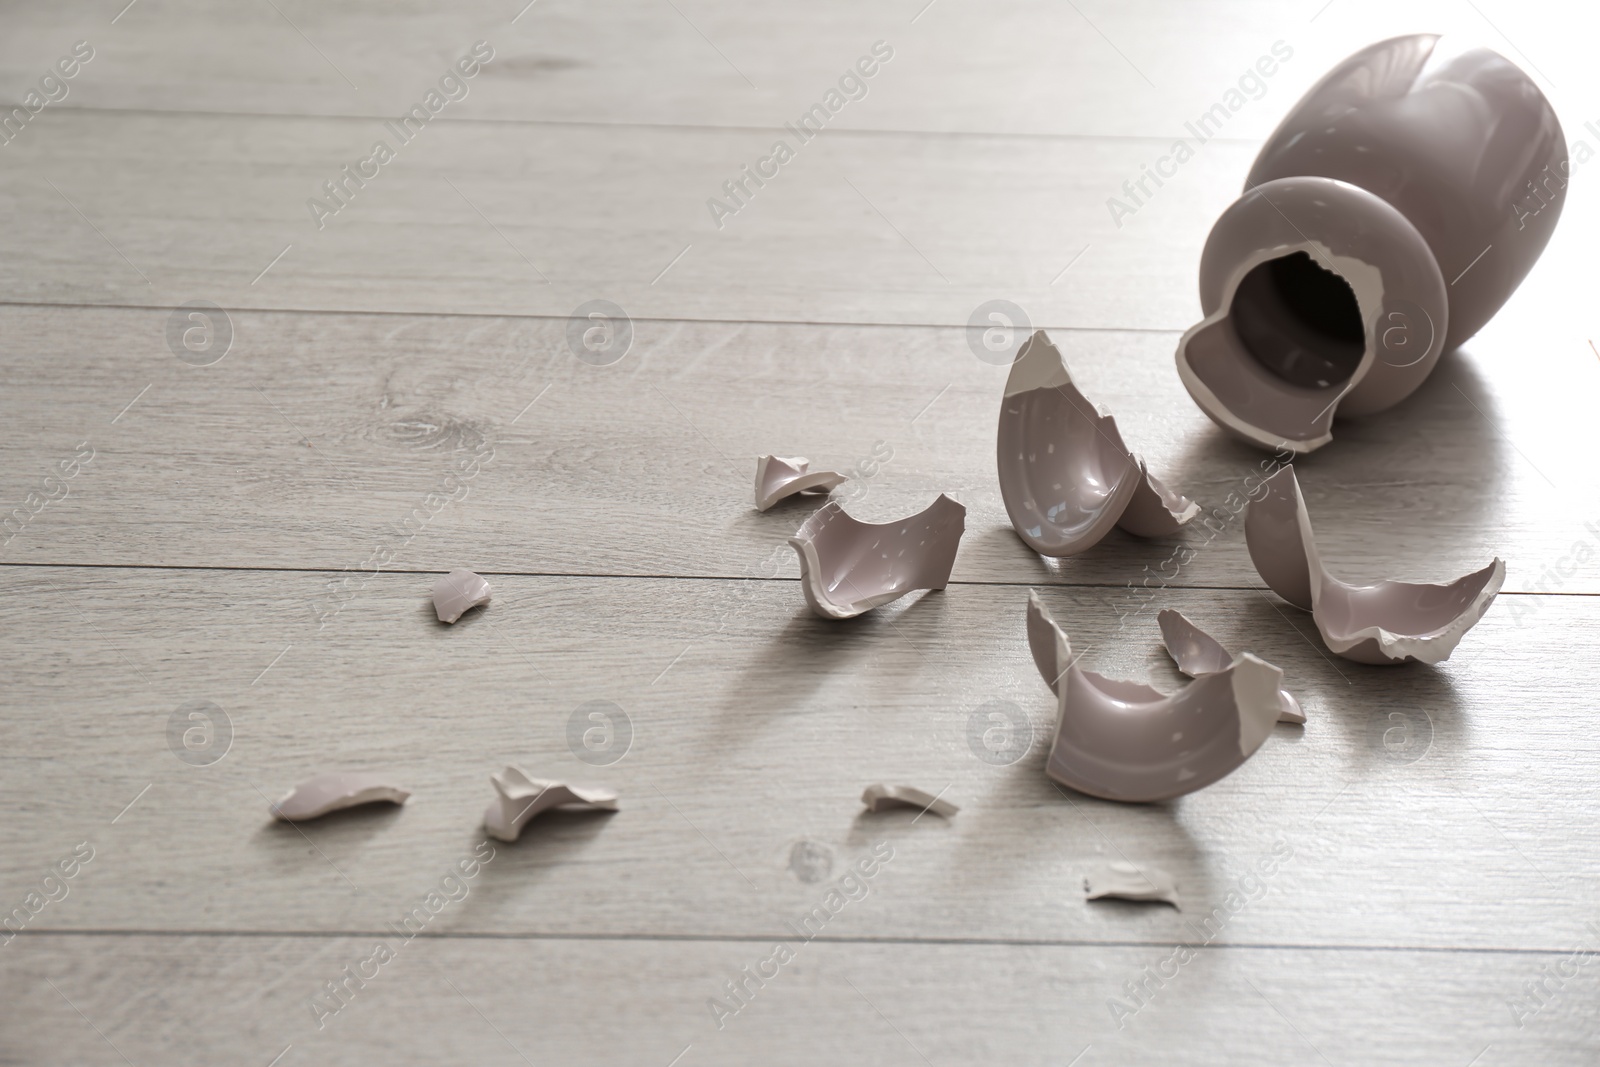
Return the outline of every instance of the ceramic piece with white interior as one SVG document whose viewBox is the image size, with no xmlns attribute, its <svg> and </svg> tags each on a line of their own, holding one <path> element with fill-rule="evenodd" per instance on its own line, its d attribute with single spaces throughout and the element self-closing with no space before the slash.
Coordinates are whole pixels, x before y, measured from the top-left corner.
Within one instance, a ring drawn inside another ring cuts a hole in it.
<svg viewBox="0 0 1600 1067">
<path fill-rule="evenodd" d="M 1140 683 L 1113 679 L 1079 668 L 1067 638 L 1036 594 L 1031 592 L 1026 623 L 1030 649 L 1042 676 L 1057 696 L 1057 725 L 1045 770 L 1054 781 L 1086 794 L 1123 802 L 1159 801 L 1194 792 L 1234 772 L 1259 749 L 1271 733 L 1280 713 L 1281 669 L 1244 652 L 1221 671 L 1200 676 L 1171 697 Z"/>
<path fill-rule="evenodd" d="M 1505 578 L 1505 564 L 1497 557 L 1478 571 L 1443 585 L 1382 580 L 1351 584 L 1332 577 L 1322 563 L 1293 465 L 1289 465 L 1262 483 L 1266 492 L 1247 507 L 1245 521 L 1246 546 L 1257 571 L 1271 590 L 1294 606 L 1309 611 L 1329 650 L 1354 661 L 1371 664 L 1399 663 L 1414 660 L 1432 664 L 1444 661 L 1492 604 Z"/>
<path fill-rule="evenodd" d="M 996 447 L 998 474 L 1002 497 L 1014 529 L 1032 550 L 1055 558 L 1080 553 L 1096 545 L 1115 525 L 1140 537 L 1170 536 L 1198 513 L 1198 505 L 1165 487 L 1127 448 L 1112 417 L 1098 412 L 1073 382 L 1060 353 L 1041 329 L 1025 343 L 1011 369 L 1002 400 Z"/>
<path fill-rule="evenodd" d="M 964 528 L 966 507 L 943 493 L 927 509 L 909 517 L 885 523 L 867 523 L 850 516 L 834 501 L 810 516 L 789 541 L 799 555 L 802 593 L 812 611 L 823 619 L 849 619 L 918 590 L 941 590 L 947 585 Z"/>
</svg>

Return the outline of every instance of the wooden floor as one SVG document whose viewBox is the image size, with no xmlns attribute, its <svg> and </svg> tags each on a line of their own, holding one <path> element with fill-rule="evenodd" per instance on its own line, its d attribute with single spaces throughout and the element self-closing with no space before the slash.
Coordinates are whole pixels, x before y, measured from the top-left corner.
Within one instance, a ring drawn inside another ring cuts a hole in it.
<svg viewBox="0 0 1600 1067">
<path fill-rule="evenodd" d="M 1261 458 L 1220 435 L 1184 394 L 1171 365 L 1177 335 L 1196 319 L 1199 248 L 1277 119 L 1331 63 L 1373 39 L 1433 28 L 1478 38 L 1534 70 L 1574 141 L 1600 148 L 1594 17 L 1562 2 L 917 0 L 791 4 L 664 0 L 324 4 L 76 1 L 9 8 L 0 35 L 0 98 L 20 101 L 81 40 L 94 54 L 0 151 L 0 513 L 22 509 L 0 549 L 0 912 L 32 916 L 0 949 L 0 1064 L 1079 1064 L 1593 1065 L 1600 1056 L 1600 611 L 1600 482 L 1592 442 L 1600 389 L 1594 258 L 1600 207 L 1582 164 L 1557 235 L 1521 293 L 1399 410 L 1355 424 L 1297 467 L 1327 562 L 1341 575 L 1443 579 L 1503 556 L 1508 590 L 1446 665 L 1379 669 L 1329 658 L 1309 619 L 1260 588 L 1235 516 L 1161 543 L 1114 535 L 1081 558 L 1042 562 L 1007 527 L 991 457 L 1003 368 L 975 359 L 964 325 L 984 300 L 1012 299 L 1061 346 L 1083 387 L 1169 482 L 1214 509 Z M 1028 588 L 1041 593 L 1096 670 L 1173 686 L 1153 615 L 1168 606 L 1280 666 L 1309 715 L 1215 787 L 1164 805 L 1120 806 L 1056 789 L 1042 772 L 1053 710 L 1023 637 Z M 810 507 L 750 508 L 755 455 L 796 453 L 856 475 L 849 508 L 881 521 L 951 492 L 969 511 L 951 587 L 833 625 L 806 613 L 785 539 Z M 622 792 L 616 816 L 548 816 L 480 863 L 489 774 L 506 764 Z M 1280 40 L 1294 53 L 1228 126 L 1119 227 L 1105 203 Z M 892 53 L 838 117 L 719 227 L 706 204 L 881 41 Z M 331 767 L 386 768 L 415 793 L 404 809 L 352 812 L 295 828 L 268 819 L 268 798 Z M 357 161 L 480 40 L 494 58 L 320 228 L 306 202 Z M 1118 857 L 1160 864 L 1178 877 L 1183 909 L 1081 900 L 1086 869 Z M 607 366 L 574 357 L 568 316 L 597 298 L 625 309 L 633 343 Z M 450 629 L 434 622 L 427 595 L 436 573 L 463 566 L 490 576 L 495 601 Z M 872 781 L 918 783 L 962 806 L 955 820 L 863 814 L 856 797 Z M 1181 543 L 1197 557 L 1151 597 L 1132 590 Z M 182 347 L 191 301 L 213 303 L 207 355 Z M 1013 724 L 1014 763 L 983 748 L 994 715 Z M 846 903 L 810 941 L 794 926 L 847 891 Z M 431 918 L 412 941 L 392 931 L 418 908 Z"/>
</svg>

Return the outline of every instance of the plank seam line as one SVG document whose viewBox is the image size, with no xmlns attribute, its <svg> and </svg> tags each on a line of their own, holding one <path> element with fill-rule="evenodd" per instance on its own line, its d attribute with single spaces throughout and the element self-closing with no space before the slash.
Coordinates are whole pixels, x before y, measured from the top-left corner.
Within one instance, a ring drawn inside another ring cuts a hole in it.
<svg viewBox="0 0 1600 1067">
<path fill-rule="evenodd" d="M 322 574 L 335 575 L 345 573 L 342 569 L 312 566 L 255 566 L 194 564 L 190 565 L 112 563 L 76 563 L 17 561 L 0 561 L 0 568 L 14 568 L 106 570 Z M 760 577 L 756 576 L 578 572 L 535 572 L 480 569 L 474 573 L 489 577 L 513 577 L 600 580 L 661 580 L 665 581 L 799 583 L 799 577 Z M 951 579 L 949 586 L 1058 589 L 1131 589 L 1128 583 L 1101 582 L 1022 581 Z M 1259 591 L 1256 586 L 1203 585 L 1183 585 L 1168 582 L 1161 589 L 1183 591 Z M 1501 590 L 1501 596 L 1584 597 L 1600 596 L 1600 592 Z M 444 570 L 389 568 L 378 572 L 374 576 L 425 576 L 446 574 Z"/>
<path fill-rule="evenodd" d="M 1161 949 L 1185 942 L 1181 936 L 1151 940 L 1115 939 L 1111 940 L 1002 938 L 825 936 L 819 934 L 807 941 L 845 945 L 914 945 L 965 947 L 1116 948 Z M 784 938 L 779 934 L 671 934 L 523 932 L 498 933 L 469 931 L 461 932 L 419 933 L 416 938 L 443 941 L 542 941 L 672 943 L 766 943 Z M 393 932 L 379 929 L 339 931 L 297 930 L 148 930 L 125 928 L 60 930 L 29 928 L 15 932 L 22 938 L 74 937 L 101 937 L 301 939 L 367 938 L 388 936 Z M 1500 955 L 1569 955 L 1571 947 L 1451 946 L 1384 944 L 1377 945 L 1282 942 L 1225 943 L 1212 941 L 1204 948 L 1249 951 L 1288 951 Z"/>
<path fill-rule="evenodd" d="M 943 139 L 992 139 L 1009 140 L 1171 144 L 1174 135 L 1059 133 L 1016 131 L 866 129 L 830 127 L 826 132 L 858 137 L 897 137 Z M 444 119 L 449 123 L 498 126 L 542 126 L 599 130 L 622 129 L 675 130 L 690 132 L 744 132 L 782 135 L 783 127 L 734 123 L 683 123 L 545 118 L 520 118 L 458 115 Z M 340 113 L 319 114 L 140 107 L 114 107 L 67 105 L 60 111 L 89 115 L 136 115 L 236 119 L 266 119 L 292 121 L 381 122 L 394 116 Z M 1211 137 L 1205 143 L 1220 143 L 1244 147 L 1264 144 L 1264 138 Z"/>
<path fill-rule="evenodd" d="M 364 309 L 330 309 L 275 307 L 233 306 L 225 309 L 231 314 L 245 314 L 323 316 L 353 316 L 432 318 L 501 318 L 517 320 L 541 320 L 566 321 L 571 315 L 474 311 L 447 311 Z M 955 323 L 910 322 L 857 322 L 838 320 L 812 320 L 649 316 L 629 316 L 633 323 L 706 324 L 845 328 L 967 330 L 967 325 Z M 28 301 L 0 299 L 0 307 L 146 311 L 170 314 L 172 308 L 164 304 L 90 303 L 55 301 Z M 1103 334 L 1145 334 L 1179 336 L 1185 331 L 1180 328 L 1124 327 L 1091 327 L 1041 323 L 1031 327 L 1060 333 Z"/>
</svg>

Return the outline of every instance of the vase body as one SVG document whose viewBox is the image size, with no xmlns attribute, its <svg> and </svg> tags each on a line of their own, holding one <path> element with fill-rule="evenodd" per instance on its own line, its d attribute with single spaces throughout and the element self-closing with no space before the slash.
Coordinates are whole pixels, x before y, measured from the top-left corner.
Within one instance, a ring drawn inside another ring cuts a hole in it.
<svg viewBox="0 0 1600 1067">
<path fill-rule="evenodd" d="M 1200 294 L 1205 319 L 1186 333 L 1178 349 L 1178 371 L 1197 402 L 1220 426 L 1263 447 L 1306 453 L 1328 442 L 1334 415 L 1364 415 L 1390 408 L 1421 385 L 1441 354 L 1471 337 L 1500 309 L 1540 256 L 1561 213 L 1570 168 L 1561 126 L 1543 93 L 1515 64 L 1487 48 L 1458 49 L 1436 35 L 1413 35 L 1373 44 L 1339 64 L 1292 109 L 1263 147 L 1247 179 L 1244 195 L 1218 218 L 1201 257 Z"/>
</svg>

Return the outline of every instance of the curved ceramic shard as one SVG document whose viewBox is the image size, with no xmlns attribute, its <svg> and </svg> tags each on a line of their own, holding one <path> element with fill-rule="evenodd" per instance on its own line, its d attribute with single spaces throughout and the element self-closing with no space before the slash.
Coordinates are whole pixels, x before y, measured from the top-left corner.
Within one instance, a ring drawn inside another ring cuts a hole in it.
<svg viewBox="0 0 1600 1067">
<path fill-rule="evenodd" d="M 755 505 L 758 511 L 766 511 L 782 499 L 801 493 L 827 493 L 848 479 L 845 475 L 832 471 L 809 471 L 809 460 L 802 457 L 789 458 L 764 455 L 758 457 L 755 481 Z"/>
<path fill-rule="evenodd" d="M 1073 383 L 1059 352 L 1041 329 L 1029 337 L 1012 366 L 1001 405 L 996 454 L 1002 496 L 1014 529 L 1029 547 L 1043 555 L 1059 557 L 1087 551 L 1117 525 L 1140 537 L 1172 534 L 1197 514 L 1199 506 L 1171 491 L 1149 475 L 1144 463 L 1128 451 L 1111 416 L 1099 414 Z"/>
<path fill-rule="evenodd" d="M 1036 591 L 1030 590 L 1027 617 L 1027 634 L 1031 653 L 1037 668 L 1051 691 L 1059 697 L 1062 692 L 1062 684 L 1066 671 L 1072 660 L 1072 653 L 1064 632 L 1056 623 Z"/>
<path fill-rule="evenodd" d="M 1247 506 L 1245 526 L 1246 543 L 1254 565 L 1268 586 L 1287 602 L 1310 612 L 1328 648 L 1347 659 L 1370 664 L 1398 663 L 1413 660 L 1434 664 L 1447 660 L 1459 641 L 1481 618 L 1493 602 L 1505 578 L 1505 565 L 1498 557 L 1478 571 L 1443 585 L 1382 580 L 1354 585 L 1332 577 L 1323 566 L 1315 544 L 1308 513 L 1291 464 L 1262 483 L 1267 493 Z"/>
<path fill-rule="evenodd" d="M 867 786 L 862 795 L 862 803 L 874 813 L 893 807 L 912 807 L 946 818 L 952 818 L 959 810 L 958 806 L 938 796 L 912 786 L 904 785 L 893 786 L 877 783 Z"/>
<path fill-rule="evenodd" d="M 799 554 L 802 590 L 808 605 L 817 615 L 829 619 L 851 618 L 919 589 L 943 589 L 948 582 L 964 527 L 965 507 L 943 493 L 928 509 L 907 518 L 883 524 L 865 523 L 846 514 L 835 501 L 813 514 L 788 541 Z"/>
<path fill-rule="evenodd" d="M 432 598 L 438 618 L 443 623 L 453 624 L 468 610 L 488 602 L 491 598 L 491 588 L 485 579 L 473 572 L 466 570 L 454 570 L 437 580 L 433 587 Z"/>
<path fill-rule="evenodd" d="M 1561 213 L 1570 171 L 1566 140 L 1555 112 L 1532 78 L 1501 54 L 1452 39 L 1425 34 L 1392 38 L 1366 47 L 1338 64 L 1297 103 L 1266 142 L 1247 177 L 1244 194 L 1217 219 L 1199 264 L 1203 321 L 1183 335 L 1176 354 L 1180 377 L 1202 410 L 1225 429 L 1261 447 L 1306 453 L 1329 442 L 1334 414 L 1363 416 L 1393 407 L 1422 384 L 1443 354 L 1472 336 L 1496 313 L 1540 257 Z"/>
<path fill-rule="evenodd" d="M 605 811 L 618 811 L 618 794 L 612 790 L 600 788 L 580 788 L 553 781 L 530 778 L 520 767 L 510 765 L 498 774 L 490 776 L 498 795 L 484 813 L 484 826 L 490 837 L 509 842 L 517 840 L 525 825 L 540 813 L 553 808 Z"/>
<path fill-rule="evenodd" d="M 1168 903 L 1181 910 L 1175 878 L 1162 868 L 1149 865 L 1140 866 L 1126 861 L 1113 861 L 1096 867 L 1084 877 L 1085 900 L 1092 900 L 1111 897 L 1132 901 Z"/>
<path fill-rule="evenodd" d="M 1192 678 L 1224 671 L 1234 658 L 1222 645 L 1176 610 L 1166 609 L 1157 614 L 1165 647 L 1181 672 Z M 1286 690 L 1279 690 L 1280 706 L 1278 721 L 1301 725 L 1307 721 L 1297 700 Z"/>
<path fill-rule="evenodd" d="M 1201 676 L 1170 697 L 1142 684 L 1112 679 L 1080 669 L 1071 656 L 1070 643 L 1034 593 L 1028 605 L 1030 647 L 1045 679 L 1057 692 L 1057 729 L 1045 768 L 1052 779 L 1077 791 L 1116 801 L 1141 802 L 1164 800 L 1204 788 L 1235 770 L 1262 746 L 1278 718 L 1282 671 L 1246 652 L 1236 658 L 1221 672 Z"/>
<path fill-rule="evenodd" d="M 1140 537 L 1171 536 L 1200 512 L 1200 505 L 1171 490 L 1151 473 L 1141 457 L 1138 461 L 1141 476 L 1137 482 L 1132 497 L 1117 523 L 1125 531 Z"/>
<path fill-rule="evenodd" d="M 281 798 L 270 805 L 270 811 L 275 818 L 285 821 L 300 821 L 314 819 L 334 811 L 376 802 L 403 804 L 411 795 L 409 791 L 391 784 L 385 776 L 364 772 L 333 772 L 314 776 L 299 783 Z"/>
</svg>

